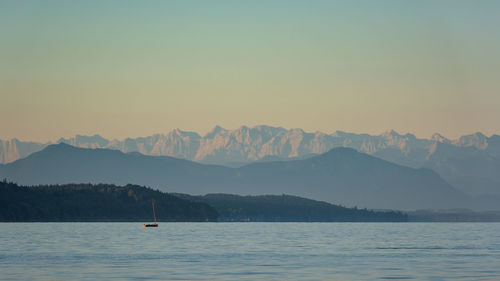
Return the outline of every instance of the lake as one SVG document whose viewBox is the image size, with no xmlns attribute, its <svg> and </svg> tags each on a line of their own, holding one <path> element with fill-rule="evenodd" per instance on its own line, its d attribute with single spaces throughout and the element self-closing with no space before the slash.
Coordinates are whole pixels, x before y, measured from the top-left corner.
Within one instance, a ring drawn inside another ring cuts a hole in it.
<svg viewBox="0 0 500 281">
<path fill-rule="evenodd" d="M 106 279 L 189 280 L 416 280 L 500 280 L 500 223 L 160 223 L 159 228 L 143 228 L 141 223 L 0 223 L 0 280 L 86 280 Z"/>
</svg>

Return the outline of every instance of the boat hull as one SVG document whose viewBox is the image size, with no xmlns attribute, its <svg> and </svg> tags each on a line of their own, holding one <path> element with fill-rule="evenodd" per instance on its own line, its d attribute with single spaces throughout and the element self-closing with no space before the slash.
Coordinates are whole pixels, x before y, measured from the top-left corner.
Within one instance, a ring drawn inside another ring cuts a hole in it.
<svg viewBox="0 0 500 281">
<path fill-rule="evenodd" d="M 143 224 L 143 227 L 158 227 L 158 224 Z"/>
</svg>

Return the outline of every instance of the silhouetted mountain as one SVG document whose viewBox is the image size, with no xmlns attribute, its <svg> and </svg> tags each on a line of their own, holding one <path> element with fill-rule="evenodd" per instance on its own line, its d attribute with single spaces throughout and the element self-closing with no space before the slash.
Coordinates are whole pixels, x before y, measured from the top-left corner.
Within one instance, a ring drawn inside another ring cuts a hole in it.
<svg viewBox="0 0 500 281">
<path fill-rule="evenodd" d="M 75 148 L 66 144 L 50 145 L 46 149 L 12 163 L 0 166 L 0 176 L 21 184 L 29 185 L 75 183 L 109 183 L 122 185 L 130 183 L 155 187 L 165 191 L 193 194 L 220 193 L 242 194 L 289 194 L 351 206 L 374 208 L 402 209 L 469 207 L 467 197 L 447 183 L 430 169 L 415 169 L 402 166 L 347 148 L 336 148 L 324 154 L 300 160 L 256 163 L 237 168 L 201 164 L 176 158 L 147 156 L 136 153 L 126 154 L 116 150 Z"/>
<path fill-rule="evenodd" d="M 483 194 L 500 195 L 500 159 L 490 154 L 485 150 L 481 150 L 474 146 L 460 147 L 443 143 L 436 143 L 430 147 L 431 152 L 423 166 L 432 169 L 442 176 L 446 180 L 455 187 L 474 196 L 478 196 Z"/>
<path fill-rule="evenodd" d="M 198 183 L 196 177 L 200 175 L 206 175 L 207 179 L 222 174 L 229 169 L 223 167 L 199 164 L 191 161 L 165 156 L 148 156 L 137 153 L 124 153 L 117 150 L 105 149 L 91 149 L 79 148 L 61 143 L 56 145 L 50 145 L 43 150 L 35 153 L 26 158 L 4 165 L 0 166 L 0 175 L 20 184 L 28 185 L 78 183 L 105 183 L 123 185 L 130 184 L 141 184 L 165 189 L 166 185 L 183 186 L 192 182 Z"/>
<path fill-rule="evenodd" d="M 389 221 L 396 222 L 407 221 L 407 217 L 404 213 L 392 211 L 375 211 L 353 208 L 348 208 L 319 201 L 288 195 L 271 195 L 249 196 L 242 196 L 227 194 L 210 194 L 203 196 L 194 196 L 183 194 L 176 194 L 181 198 L 192 201 L 203 202 L 215 208 L 219 214 L 219 221 L 249 221 L 272 222 L 356 222 L 365 222 Z"/>
<path fill-rule="evenodd" d="M 263 194 L 267 188 L 310 198 L 321 199 L 346 205 L 375 208 L 414 209 L 418 206 L 440 206 L 444 208 L 466 204 L 466 196 L 441 179 L 436 173 L 428 169 L 413 169 L 388 162 L 348 148 L 335 148 L 326 153 L 306 159 L 282 162 L 270 162 L 250 164 L 239 169 L 239 174 L 243 182 L 248 182 L 255 186 L 259 186 Z"/>
</svg>

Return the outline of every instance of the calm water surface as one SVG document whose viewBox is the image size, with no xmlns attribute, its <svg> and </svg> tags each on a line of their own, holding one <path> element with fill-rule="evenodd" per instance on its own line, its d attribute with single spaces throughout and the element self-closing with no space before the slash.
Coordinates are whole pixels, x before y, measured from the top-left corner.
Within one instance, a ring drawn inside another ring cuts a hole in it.
<svg viewBox="0 0 500 281">
<path fill-rule="evenodd" d="M 500 280 L 500 223 L 161 223 L 158 228 L 143 228 L 140 223 L 0 223 L 0 280 L 53 280 L 95 279 L 211 280 L 401 280 Z"/>
</svg>

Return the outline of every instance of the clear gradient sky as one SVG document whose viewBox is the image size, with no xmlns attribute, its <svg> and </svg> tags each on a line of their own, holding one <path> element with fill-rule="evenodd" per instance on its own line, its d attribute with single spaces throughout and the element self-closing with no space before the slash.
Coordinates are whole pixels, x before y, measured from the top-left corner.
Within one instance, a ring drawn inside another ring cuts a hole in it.
<svg viewBox="0 0 500 281">
<path fill-rule="evenodd" d="M 100 134 L 109 138 L 145 136 L 178 128 L 205 133 L 217 124 L 230 129 L 263 124 L 328 132 L 339 130 L 377 134 L 391 128 L 401 133 L 411 132 L 420 137 L 429 137 L 437 131 L 450 138 L 478 131 L 488 134 L 500 133 L 500 1 L 268 1 L 15 1 L 0 0 L 0 139 L 17 138 L 25 140 L 46 141 L 79 134 Z"/>
</svg>

